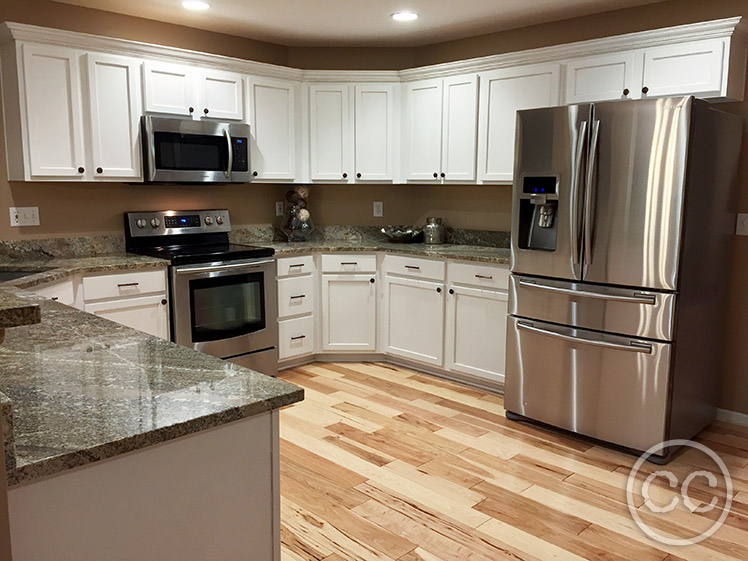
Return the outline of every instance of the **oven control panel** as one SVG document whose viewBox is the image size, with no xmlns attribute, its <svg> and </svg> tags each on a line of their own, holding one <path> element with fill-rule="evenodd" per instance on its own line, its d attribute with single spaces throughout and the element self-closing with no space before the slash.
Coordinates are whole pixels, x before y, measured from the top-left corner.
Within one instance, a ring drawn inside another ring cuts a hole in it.
<svg viewBox="0 0 748 561">
<path fill-rule="evenodd" d="M 191 211 L 171 211 L 133 212 L 125 214 L 125 224 L 130 237 L 145 237 L 163 235 L 172 235 L 212 233 L 226 233 L 231 231 L 228 210 L 195 210 Z"/>
</svg>

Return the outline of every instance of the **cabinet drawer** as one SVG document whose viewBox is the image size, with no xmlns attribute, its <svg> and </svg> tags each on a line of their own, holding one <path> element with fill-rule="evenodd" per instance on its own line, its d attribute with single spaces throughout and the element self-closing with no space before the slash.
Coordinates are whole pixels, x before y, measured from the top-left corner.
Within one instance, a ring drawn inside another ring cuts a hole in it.
<svg viewBox="0 0 748 561">
<path fill-rule="evenodd" d="M 75 294 L 73 281 L 69 279 L 61 281 L 38 286 L 31 289 L 35 294 L 61 303 L 70 306 L 75 306 Z"/>
<path fill-rule="evenodd" d="M 309 313 L 313 312 L 314 302 L 314 280 L 312 276 L 305 275 L 301 277 L 291 277 L 278 280 L 278 318 Z"/>
<path fill-rule="evenodd" d="M 281 277 L 311 273 L 314 271 L 314 265 L 313 258 L 310 254 L 305 256 L 278 258 L 277 261 L 277 276 Z"/>
<path fill-rule="evenodd" d="M 346 254 L 331 254 L 329 255 L 323 255 L 321 259 L 322 273 L 344 273 L 348 272 L 355 273 L 376 273 L 376 255 Z"/>
<path fill-rule="evenodd" d="M 312 316 L 279 321 L 279 360 L 312 353 L 314 349 L 314 319 Z"/>
<path fill-rule="evenodd" d="M 384 259 L 384 269 L 386 273 L 401 275 L 405 275 L 417 278 L 424 278 L 438 280 L 445 280 L 445 261 L 440 261 L 395 255 L 386 255 Z"/>
<path fill-rule="evenodd" d="M 164 269 L 157 270 L 96 276 L 83 278 L 83 294 L 85 302 L 104 299 L 137 296 L 147 294 L 159 293 L 164 294 L 166 290 L 166 275 Z"/>
<path fill-rule="evenodd" d="M 489 265 L 483 264 L 453 263 L 449 263 L 448 268 L 448 278 L 450 283 L 473 285 L 484 288 L 490 288 L 502 290 L 508 290 L 508 282 L 510 270 L 508 266 Z"/>
</svg>

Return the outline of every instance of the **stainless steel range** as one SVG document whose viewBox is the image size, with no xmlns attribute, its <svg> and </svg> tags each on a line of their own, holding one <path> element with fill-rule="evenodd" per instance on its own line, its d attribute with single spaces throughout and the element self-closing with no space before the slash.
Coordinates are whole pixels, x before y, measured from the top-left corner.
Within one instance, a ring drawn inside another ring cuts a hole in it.
<svg viewBox="0 0 748 561">
<path fill-rule="evenodd" d="M 126 247 L 128 252 L 163 258 L 170 261 L 171 338 L 175 342 L 269 375 L 277 374 L 278 351 L 277 294 L 274 278 L 274 249 L 229 243 L 230 222 L 228 210 L 132 212 L 125 214 Z"/>
</svg>

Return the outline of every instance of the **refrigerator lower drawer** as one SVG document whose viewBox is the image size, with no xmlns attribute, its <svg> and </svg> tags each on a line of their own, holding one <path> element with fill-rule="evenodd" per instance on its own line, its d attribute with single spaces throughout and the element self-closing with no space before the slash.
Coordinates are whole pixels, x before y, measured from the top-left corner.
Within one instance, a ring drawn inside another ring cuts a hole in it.
<svg viewBox="0 0 748 561">
<path fill-rule="evenodd" d="M 644 450 L 665 440 L 668 414 L 671 344 L 637 340 L 509 316 L 507 330 L 507 357 L 505 391 L 505 409 L 541 422 L 637 450 Z"/>
<path fill-rule="evenodd" d="M 587 283 L 512 274 L 510 278 L 509 289 L 509 313 L 521 317 L 532 318 L 554 323 L 599 331 L 667 341 L 673 339 L 674 312 L 676 293 L 664 293 L 635 289 L 596 285 Z"/>
</svg>

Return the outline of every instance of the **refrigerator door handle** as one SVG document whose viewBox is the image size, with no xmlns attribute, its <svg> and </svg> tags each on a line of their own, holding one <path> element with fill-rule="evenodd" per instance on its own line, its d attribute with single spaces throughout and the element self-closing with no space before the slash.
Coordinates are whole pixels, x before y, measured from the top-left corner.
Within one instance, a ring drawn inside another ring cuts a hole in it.
<svg viewBox="0 0 748 561">
<path fill-rule="evenodd" d="M 634 341 L 630 341 L 629 345 L 600 340 L 595 340 L 568 335 L 547 329 L 535 327 L 532 323 L 521 321 L 517 321 L 518 328 L 542 335 L 551 337 L 574 343 L 578 343 L 616 350 L 627 351 L 650 354 L 652 353 L 652 346 L 647 344 Z"/>
<path fill-rule="evenodd" d="M 589 156 L 587 164 L 587 176 L 586 181 L 587 191 L 587 195 L 585 199 L 585 212 L 584 221 L 585 229 L 584 233 L 585 249 L 585 254 L 584 258 L 587 265 L 593 263 L 593 255 L 592 240 L 594 232 L 593 215 L 595 207 L 596 188 L 595 177 L 600 121 L 596 120 L 591 124 L 590 134 L 591 135 Z"/>
<path fill-rule="evenodd" d="M 579 126 L 579 130 L 574 168 L 574 175 L 572 185 L 571 199 L 572 203 L 571 216 L 571 238 L 573 265 L 580 265 L 581 261 L 581 250 L 580 243 L 582 222 L 579 219 L 579 200 L 581 192 L 582 166 L 584 151 L 587 135 L 587 121 L 583 121 Z"/>
<path fill-rule="evenodd" d="M 636 293 L 632 296 L 621 294 L 609 294 L 554 286 L 542 284 L 532 281 L 523 279 L 518 282 L 521 287 L 533 288 L 566 295 L 593 298 L 610 301 L 617 301 L 638 304 L 656 305 L 656 296 Z"/>
</svg>

